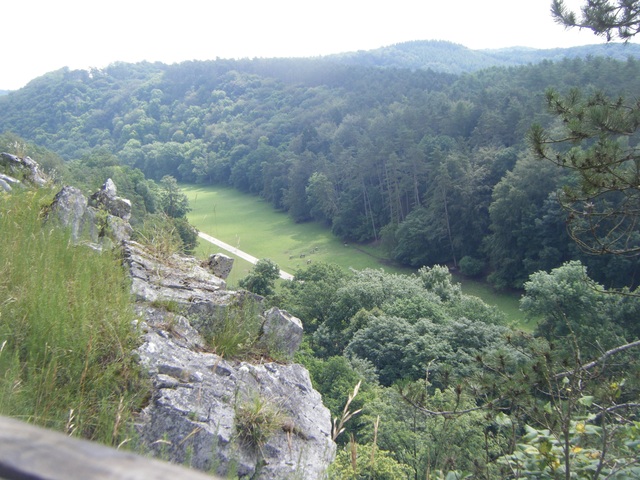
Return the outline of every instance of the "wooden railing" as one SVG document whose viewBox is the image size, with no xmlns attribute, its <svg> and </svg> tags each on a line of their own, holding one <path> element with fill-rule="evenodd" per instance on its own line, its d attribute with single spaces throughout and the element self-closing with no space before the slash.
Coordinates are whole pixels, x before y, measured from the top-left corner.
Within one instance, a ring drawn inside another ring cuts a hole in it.
<svg viewBox="0 0 640 480">
<path fill-rule="evenodd" d="M 63 434 L 44 429 L 9 418 L 0 417 L 0 478 L 12 480 L 117 480 L 202 480 L 215 478 L 204 473 L 161 461 L 148 458 L 88 441 L 69 437 Z"/>
</svg>

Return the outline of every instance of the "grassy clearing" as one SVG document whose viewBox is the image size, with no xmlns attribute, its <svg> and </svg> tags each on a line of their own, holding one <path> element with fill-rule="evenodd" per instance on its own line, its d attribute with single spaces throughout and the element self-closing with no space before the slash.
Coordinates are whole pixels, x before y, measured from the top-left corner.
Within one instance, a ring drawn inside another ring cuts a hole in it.
<svg viewBox="0 0 640 480">
<path fill-rule="evenodd" d="M 0 197 L 0 414 L 15 417 L 43 426 L 113 445 L 119 444 L 126 436 L 125 426 L 147 391 L 131 356 L 137 337 L 131 326 L 134 317 L 127 278 L 119 259 L 111 253 L 99 254 L 87 247 L 72 245 L 66 231 L 42 223 L 41 208 L 52 200 L 51 192 L 25 192 Z"/>
<path fill-rule="evenodd" d="M 390 273 L 411 273 L 416 270 L 391 266 L 381 262 L 382 253 L 374 246 L 345 245 L 324 226 L 313 222 L 296 224 L 285 213 L 274 211 L 270 205 L 257 197 L 241 193 L 229 187 L 182 185 L 182 190 L 188 197 L 192 210 L 188 215 L 189 221 L 200 230 L 259 258 L 268 258 L 276 262 L 283 270 L 293 273 L 298 269 L 306 267 L 308 261 L 334 263 L 346 268 L 362 269 L 369 268 L 381 268 Z M 464 293 L 478 296 L 489 304 L 497 306 L 526 330 L 531 330 L 534 325 L 524 322 L 523 316 L 518 307 L 519 296 L 494 292 L 487 284 L 458 277 L 457 281 L 461 282 Z M 237 281 L 245 276 L 252 267 L 250 263 L 236 257 L 234 267 L 228 281 L 231 287 L 237 285 Z M 220 248 L 201 240 L 196 253 L 203 257 L 219 252 Z"/>
<path fill-rule="evenodd" d="M 280 268 L 291 273 L 300 268 L 304 268 L 310 262 L 320 262 L 335 263 L 346 268 L 363 269 L 381 267 L 379 259 L 359 251 L 356 245 L 346 245 L 331 234 L 327 228 L 316 223 L 295 224 L 286 213 L 274 211 L 270 205 L 257 197 L 240 193 L 232 188 L 220 187 L 183 185 L 182 190 L 188 197 L 192 210 L 188 215 L 189 221 L 200 230 L 258 258 L 269 258 L 278 264 Z M 236 280 L 245 276 L 251 266 L 248 262 L 242 261 L 235 264 L 230 283 L 234 285 Z M 207 245 L 205 241 L 200 241 L 199 254 L 215 253 L 221 250 L 217 247 Z M 385 267 L 386 270 L 396 272 L 411 271 L 399 268 Z"/>
</svg>

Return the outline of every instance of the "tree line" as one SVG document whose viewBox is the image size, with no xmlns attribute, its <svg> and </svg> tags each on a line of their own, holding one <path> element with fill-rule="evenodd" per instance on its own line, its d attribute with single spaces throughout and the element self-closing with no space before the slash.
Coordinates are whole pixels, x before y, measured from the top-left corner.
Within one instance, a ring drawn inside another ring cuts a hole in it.
<svg viewBox="0 0 640 480">
<path fill-rule="evenodd" d="M 609 286 L 636 286 L 638 262 L 631 258 L 606 259 L 586 254 L 576 247 L 565 227 L 566 216 L 557 199 L 557 191 L 575 181 L 575 175 L 535 159 L 525 139 L 534 121 L 553 131 L 563 124 L 546 109 L 545 90 L 552 86 L 564 94 L 577 85 L 590 92 L 631 96 L 640 86 L 640 63 L 631 57 L 626 61 L 592 57 L 506 68 L 491 68 L 459 76 L 427 70 L 390 69 L 347 65 L 312 59 L 223 60 L 165 65 L 157 63 L 115 64 L 103 70 L 75 71 L 63 69 L 33 80 L 27 87 L 0 98 L 0 130 L 10 130 L 71 160 L 90 157 L 101 151 L 113 155 L 120 164 L 139 170 L 155 181 L 169 174 L 179 181 L 230 185 L 263 198 L 298 221 L 325 222 L 338 237 L 359 242 L 383 242 L 391 260 L 413 266 L 447 264 L 471 275 L 485 275 L 498 288 L 520 288 L 531 273 L 560 266 L 566 260 L 581 259 L 595 279 Z M 635 135 L 627 140 L 635 146 Z"/>
</svg>

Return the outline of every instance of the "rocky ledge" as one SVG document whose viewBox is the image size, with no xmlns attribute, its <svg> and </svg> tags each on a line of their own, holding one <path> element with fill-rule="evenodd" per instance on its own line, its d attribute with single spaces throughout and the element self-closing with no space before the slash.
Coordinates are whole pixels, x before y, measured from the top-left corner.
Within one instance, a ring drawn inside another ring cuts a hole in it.
<svg viewBox="0 0 640 480">
<path fill-rule="evenodd" d="M 269 358 L 292 358 L 302 339 L 302 324 L 298 319 L 276 308 L 263 311 L 261 298 L 248 292 L 227 291 L 225 281 L 211 272 L 221 269 L 226 277 L 230 267 L 229 257 L 219 256 L 201 264 L 191 257 L 176 255 L 160 258 L 147 248 L 130 240 L 129 203 L 117 196 L 114 184 L 110 180 L 89 201 L 76 189 L 65 187 L 56 197 L 49 214 L 71 228 L 76 241 L 88 237 L 91 244 L 104 248 L 106 239 L 122 248 L 124 261 L 132 277 L 132 293 L 136 296 L 142 342 L 135 354 L 150 376 L 153 387 L 150 401 L 141 413 L 136 426 L 143 448 L 172 461 L 221 475 L 255 479 L 322 478 L 335 455 L 335 445 L 331 438 L 331 417 L 318 392 L 313 389 L 307 370 L 300 365 L 284 362 L 272 362 Z M 267 355 L 248 361 L 224 358 L 214 352 L 202 335 L 231 308 L 249 300 L 259 307 L 258 315 L 262 324 L 261 336 L 256 343 Z"/>
<path fill-rule="evenodd" d="M 154 392 L 150 404 L 143 410 L 138 427 L 141 439 L 151 450 L 176 462 L 225 476 L 233 474 L 241 478 L 272 479 L 300 478 L 309 479 L 322 478 L 335 454 L 335 448 L 330 436 L 330 416 L 319 395 L 312 387 L 308 372 L 301 365 L 269 363 L 258 364 L 226 360 L 216 354 L 200 350 L 204 342 L 184 317 L 146 307 L 144 314 L 146 318 L 144 342 L 137 350 L 140 360 L 152 377 Z M 265 433 L 265 439 L 255 438 L 260 432 L 251 429 L 268 428 L 257 423 L 253 425 L 244 422 L 270 422 L 271 431 Z M 239 420 L 242 411 L 253 417 Z"/>
</svg>

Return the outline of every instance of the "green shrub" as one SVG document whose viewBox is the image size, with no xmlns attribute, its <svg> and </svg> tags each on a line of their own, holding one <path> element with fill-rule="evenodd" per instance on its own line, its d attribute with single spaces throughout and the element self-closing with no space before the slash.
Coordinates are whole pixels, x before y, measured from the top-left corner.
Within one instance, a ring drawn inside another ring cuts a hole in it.
<svg viewBox="0 0 640 480">
<path fill-rule="evenodd" d="M 412 474 L 410 467 L 399 462 L 394 459 L 392 453 L 377 448 L 373 445 L 368 444 L 360 445 L 353 442 L 338 450 L 336 458 L 329 471 L 329 479 L 334 480 L 363 480 L 375 478 L 381 480 L 391 480 L 407 478 L 411 478 Z"/>
<path fill-rule="evenodd" d="M 258 295 L 265 296 L 272 295 L 275 291 L 275 282 L 279 277 L 279 265 L 268 259 L 260 259 L 248 275 L 242 279 L 238 283 L 240 287 Z"/>
<path fill-rule="evenodd" d="M 192 255 L 198 243 L 198 231 L 190 224 L 186 218 L 173 218 L 172 222 L 182 242 L 182 252 L 188 255 Z"/>
<path fill-rule="evenodd" d="M 473 257 L 468 256 L 464 256 L 459 263 L 459 267 L 462 274 L 469 277 L 478 277 L 483 273 L 486 266 L 484 261 Z"/>
</svg>

